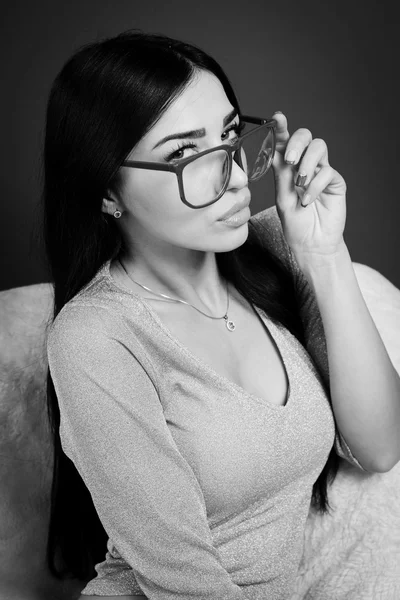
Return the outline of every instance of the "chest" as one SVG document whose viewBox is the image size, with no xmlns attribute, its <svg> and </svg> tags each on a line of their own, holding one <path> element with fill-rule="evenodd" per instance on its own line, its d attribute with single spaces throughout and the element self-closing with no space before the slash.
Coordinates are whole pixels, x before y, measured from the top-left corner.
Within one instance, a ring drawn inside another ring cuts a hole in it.
<svg viewBox="0 0 400 600">
<path fill-rule="evenodd" d="M 201 487 L 211 522 L 216 523 L 253 505 L 261 499 L 273 505 L 277 496 L 291 485 L 306 485 L 308 492 L 325 462 L 333 441 L 334 425 L 328 401 L 305 349 L 286 330 L 282 331 L 266 319 L 266 325 L 253 307 L 231 301 L 228 314 L 237 327 L 233 332 L 228 331 L 224 319 L 211 319 L 186 305 L 160 301 L 146 297 L 147 303 L 164 330 L 157 329 L 161 347 L 167 346 L 172 356 L 170 361 L 167 356 L 159 363 L 161 400 L 167 425 L 181 454 L 190 465 Z M 182 346 L 177 353 L 176 344 Z"/>
<path fill-rule="evenodd" d="M 166 372 L 164 414 L 173 437 L 180 451 L 192 468 L 200 484 L 212 522 L 217 522 L 228 514 L 239 512 L 263 498 L 273 505 L 278 494 L 301 479 L 303 485 L 309 486 L 323 466 L 332 443 L 333 427 L 331 412 L 323 391 L 311 368 L 294 341 L 291 346 L 270 322 L 266 328 L 256 313 L 244 315 L 238 310 L 228 312 L 229 318 L 235 322 L 236 328 L 232 333 L 227 329 L 224 320 L 210 320 L 210 324 L 201 322 L 202 315 L 192 316 L 188 321 L 178 318 L 175 309 L 166 311 L 154 302 L 152 306 L 169 331 L 202 365 L 206 364 L 217 375 L 237 385 L 238 390 L 207 372 L 204 368 L 197 369 L 192 359 L 187 369 L 172 371 L 172 377 Z M 283 358 L 288 366 L 291 392 L 287 403 L 289 382 Z M 186 360 L 187 352 L 179 352 L 180 359 Z M 250 398 L 243 394 L 243 390 L 256 397 Z"/>
<path fill-rule="evenodd" d="M 169 331 L 196 359 L 205 364 L 216 373 L 248 392 L 269 403 L 282 406 L 286 404 L 289 383 L 284 363 L 276 342 L 263 322 L 252 308 L 234 301 L 228 313 L 229 319 L 234 321 L 236 328 L 232 332 L 228 330 L 224 319 L 212 319 L 199 313 L 190 307 L 168 303 L 152 299 L 147 299 L 163 324 Z"/>
</svg>

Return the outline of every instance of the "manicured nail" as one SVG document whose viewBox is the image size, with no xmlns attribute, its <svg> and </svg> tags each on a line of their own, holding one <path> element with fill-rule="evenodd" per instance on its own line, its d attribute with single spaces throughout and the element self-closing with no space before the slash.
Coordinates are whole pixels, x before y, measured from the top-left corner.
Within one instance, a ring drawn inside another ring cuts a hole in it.
<svg viewBox="0 0 400 600">
<path fill-rule="evenodd" d="M 288 164 L 295 164 L 297 159 L 297 153 L 295 150 L 291 150 L 287 155 L 285 159 Z"/>
<path fill-rule="evenodd" d="M 304 186 L 307 179 L 307 174 L 302 172 L 299 172 L 296 181 L 296 185 L 300 187 L 302 187 Z"/>
<path fill-rule="evenodd" d="M 307 207 L 310 202 L 311 198 L 310 194 L 305 194 L 301 202 L 301 206 L 303 207 Z"/>
</svg>

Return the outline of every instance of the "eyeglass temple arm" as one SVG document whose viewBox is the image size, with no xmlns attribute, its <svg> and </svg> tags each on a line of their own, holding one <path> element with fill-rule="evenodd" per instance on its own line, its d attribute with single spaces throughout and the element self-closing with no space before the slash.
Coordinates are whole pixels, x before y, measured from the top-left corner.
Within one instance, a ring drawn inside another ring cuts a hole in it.
<svg viewBox="0 0 400 600">
<path fill-rule="evenodd" d="M 272 125 L 276 125 L 276 121 L 273 119 L 268 119 L 256 117 L 254 117 L 246 115 L 240 115 L 240 118 L 251 123 L 258 125 L 268 124 Z"/>
</svg>

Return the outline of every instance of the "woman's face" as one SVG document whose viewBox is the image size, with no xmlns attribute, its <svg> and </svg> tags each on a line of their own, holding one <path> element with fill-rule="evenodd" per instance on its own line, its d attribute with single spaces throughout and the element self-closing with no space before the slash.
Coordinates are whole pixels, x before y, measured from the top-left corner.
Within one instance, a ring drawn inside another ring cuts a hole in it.
<svg viewBox="0 0 400 600">
<path fill-rule="evenodd" d="M 134 246 L 142 241 L 146 243 L 157 242 L 161 247 L 169 244 L 187 249 L 216 252 L 229 251 L 243 244 L 248 236 L 247 219 L 244 225 L 231 228 L 219 220 L 229 210 L 243 200 L 251 201 L 247 175 L 233 160 L 231 177 L 225 194 L 215 203 L 207 207 L 193 209 L 181 202 L 176 173 L 122 167 L 118 198 L 120 206 L 124 214 L 119 223 L 128 242 Z M 131 160 L 165 162 L 171 162 L 171 155 L 184 145 L 189 144 L 194 146 L 179 150 L 172 158 L 172 163 L 218 145 L 235 141 L 237 134 L 231 127 L 239 122 L 238 115 L 234 116 L 223 126 L 224 119 L 234 110 L 220 82 L 212 73 L 201 71 L 182 94 L 171 105 L 156 124 L 142 139 L 127 158 Z M 205 136 L 198 138 L 174 139 L 158 144 L 162 139 L 173 134 L 205 128 Z"/>
</svg>

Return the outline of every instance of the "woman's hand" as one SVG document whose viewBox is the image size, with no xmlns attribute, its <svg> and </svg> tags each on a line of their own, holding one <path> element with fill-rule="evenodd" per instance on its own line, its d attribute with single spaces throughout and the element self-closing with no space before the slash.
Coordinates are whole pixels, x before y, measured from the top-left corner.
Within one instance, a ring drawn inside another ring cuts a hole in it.
<svg viewBox="0 0 400 600">
<path fill-rule="evenodd" d="M 286 117 L 281 113 L 274 113 L 273 118 L 277 121 L 276 138 L 276 149 L 273 165 L 276 187 L 276 203 L 286 240 L 301 266 L 310 261 L 317 261 L 334 256 L 345 246 L 343 236 L 346 217 L 346 185 L 342 176 L 329 165 L 327 145 L 322 139 L 313 139 L 310 131 L 306 129 L 299 129 L 289 136 Z M 309 201 L 306 207 L 301 206 L 308 197 Z M 306 175 L 306 179 L 298 180 L 300 175 Z"/>
</svg>

